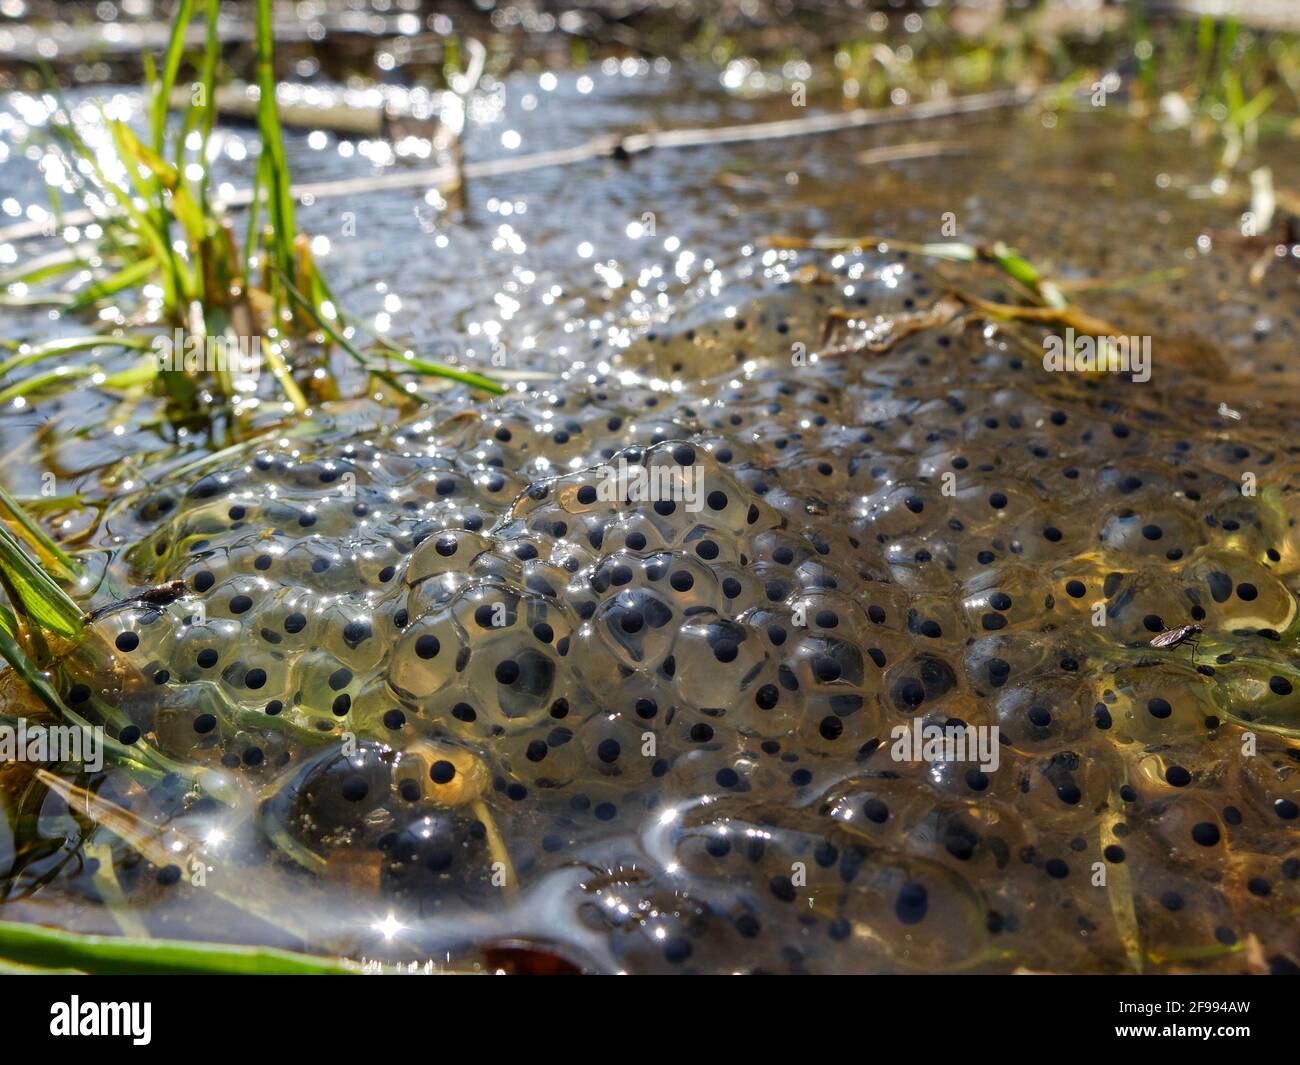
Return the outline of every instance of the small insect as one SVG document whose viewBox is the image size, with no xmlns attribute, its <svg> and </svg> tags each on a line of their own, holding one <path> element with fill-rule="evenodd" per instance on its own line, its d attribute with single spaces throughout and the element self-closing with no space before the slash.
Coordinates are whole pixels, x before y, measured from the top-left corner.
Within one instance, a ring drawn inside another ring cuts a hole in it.
<svg viewBox="0 0 1300 1065">
<path fill-rule="evenodd" d="M 182 597 L 187 591 L 185 580 L 174 580 L 141 591 L 122 600 L 113 602 L 97 608 L 83 615 L 82 622 L 89 623 L 117 610 L 136 604 L 163 606 L 173 602 Z"/>
<path fill-rule="evenodd" d="M 1149 641 L 1149 645 L 1156 648 L 1173 648 L 1190 641 L 1192 645 L 1194 657 L 1198 649 L 1197 639 L 1204 631 L 1201 625 L 1195 624 L 1189 624 L 1173 629 L 1167 630 L 1156 635 Z"/>
</svg>

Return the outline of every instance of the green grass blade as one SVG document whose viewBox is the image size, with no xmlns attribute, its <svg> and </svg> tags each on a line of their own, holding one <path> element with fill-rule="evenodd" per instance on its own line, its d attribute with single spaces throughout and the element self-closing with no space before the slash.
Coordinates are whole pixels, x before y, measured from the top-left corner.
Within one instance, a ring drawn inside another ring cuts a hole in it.
<svg viewBox="0 0 1300 1065">
<path fill-rule="evenodd" d="M 495 379 L 472 371 L 461 370 L 441 364 L 399 354 L 395 359 L 397 372 L 405 372 L 428 376 L 447 378 L 496 395 L 504 394 L 508 389 Z"/>
<path fill-rule="evenodd" d="M 361 966 L 344 960 L 324 958 L 279 949 L 164 939 L 146 939 L 78 934 L 36 925 L 0 921 L 0 956 L 21 964 L 104 975 L 175 974 L 302 975 L 347 975 L 361 973 Z"/>
<path fill-rule="evenodd" d="M 262 154 L 270 160 L 266 190 L 269 212 L 274 232 L 279 267 L 294 277 L 295 265 L 292 251 L 296 228 L 291 190 L 275 93 L 276 85 L 274 66 L 274 38 L 271 0 L 257 0 L 256 36 L 257 40 L 257 64 L 259 89 L 258 124 L 263 143 Z"/>
<path fill-rule="evenodd" d="M 28 621 L 42 628 L 67 636 L 77 635 L 83 626 L 81 609 L 35 561 L 7 525 L 0 523 L 0 570 L 19 599 L 13 606 L 22 611 Z"/>
<path fill-rule="evenodd" d="M 271 369 L 273 375 L 286 397 L 300 416 L 308 409 L 307 401 L 294 380 L 290 369 L 271 341 L 264 337 L 261 340 L 263 355 Z"/>
<path fill-rule="evenodd" d="M 154 257 L 149 256 L 116 272 L 108 277 L 93 282 L 80 292 L 68 306 L 69 311 L 76 312 L 127 289 L 140 285 L 158 270 L 158 262 Z"/>
<path fill-rule="evenodd" d="M 21 350 L 16 354 L 0 363 L 0 379 L 14 369 L 48 359 L 95 348 L 114 348 L 148 350 L 153 347 L 152 337 L 122 337 L 98 335 L 56 339 Z"/>
<path fill-rule="evenodd" d="M 96 366 L 75 366 L 73 367 L 62 367 L 54 371 L 32 375 L 7 387 L 0 391 L 0 406 L 20 397 L 32 396 L 43 393 L 57 392 L 74 381 L 86 378 L 100 371 Z"/>
<path fill-rule="evenodd" d="M 270 156 L 263 151 L 254 172 L 254 179 L 248 211 L 248 217 L 242 267 L 243 274 L 248 283 L 252 283 L 251 271 L 253 259 L 257 245 L 259 229 L 261 202 L 269 185 L 271 165 Z"/>
<path fill-rule="evenodd" d="M 53 558 L 61 568 L 63 578 L 72 581 L 78 580 L 82 573 L 80 565 L 63 551 L 28 514 L 21 504 L 4 488 L 0 485 L 0 507 L 7 510 L 25 533 L 33 546 Z"/>
<path fill-rule="evenodd" d="M 135 365 L 106 376 L 100 387 L 115 391 L 128 391 L 149 384 L 157 378 L 160 372 L 158 362 L 155 358 L 150 357 L 139 361 Z"/>
<path fill-rule="evenodd" d="M 496 395 L 506 393 L 506 387 L 489 377 L 470 371 L 464 371 L 438 364 L 402 357 L 399 360 L 406 371 L 424 375 L 447 378 Z M 314 318 L 321 329 L 359 364 L 371 372 L 383 376 L 384 372 L 370 362 L 360 351 L 329 323 L 316 307 L 299 292 L 289 281 L 287 277 L 281 277 L 286 289 L 294 302 Z"/>
<path fill-rule="evenodd" d="M 1056 287 L 1046 280 L 1036 267 L 1014 249 L 999 241 L 994 244 L 991 253 L 992 260 L 1007 275 L 1041 297 L 1046 305 L 1057 310 L 1065 309 L 1069 304 Z"/>
<path fill-rule="evenodd" d="M 15 284 L 32 284 L 63 275 L 74 269 L 85 266 L 86 262 L 80 254 L 71 248 L 30 260 L 22 269 L 0 275 L 0 288 L 5 288 Z"/>
<path fill-rule="evenodd" d="M 181 0 L 174 13 L 171 32 L 161 72 L 155 82 L 150 108 L 150 125 L 154 149 L 159 155 L 163 154 L 166 121 L 169 107 L 170 97 L 184 52 L 186 31 L 192 15 L 193 0 Z"/>
<path fill-rule="evenodd" d="M 201 141 L 199 149 L 202 176 L 199 183 L 198 198 L 206 215 L 209 210 L 209 196 L 210 180 L 207 147 L 217 119 L 216 84 L 216 71 L 220 53 L 220 40 L 218 30 L 218 19 L 220 8 L 220 0 L 207 0 L 205 13 L 206 21 L 205 47 L 200 77 L 204 95 L 200 118 Z"/>
</svg>

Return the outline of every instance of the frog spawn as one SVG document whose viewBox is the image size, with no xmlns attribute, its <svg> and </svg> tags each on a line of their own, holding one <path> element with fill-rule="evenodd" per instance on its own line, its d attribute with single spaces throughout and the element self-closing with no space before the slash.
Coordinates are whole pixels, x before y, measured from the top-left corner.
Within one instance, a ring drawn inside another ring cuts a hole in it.
<svg viewBox="0 0 1300 1065">
<path fill-rule="evenodd" d="M 168 608 L 121 609 L 102 618 L 68 670 L 85 676 L 109 653 L 120 667 L 90 701 L 117 709 L 163 750 L 276 783 L 281 797 L 266 814 L 336 862 L 358 852 L 380 855 L 378 890 L 422 912 L 507 905 L 491 872 L 504 849 L 525 889 L 574 864 L 604 871 L 573 896 L 574 919 L 607 937 L 612 964 L 635 970 L 961 968 L 1124 969 L 1134 964 L 1133 921 L 1146 965 L 1226 957 L 1252 933 L 1284 960 L 1296 946 L 1276 915 L 1296 893 L 1295 796 L 1283 739 L 1261 732 L 1266 754 L 1243 754 L 1239 725 L 1293 729 L 1298 704 L 1283 637 L 1294 621 L 1294 544 L 1276 495 L 1242 496 L 1238 472 L 1273 453 L 1187 442 L 1125 413 L 1122 383 L 1051 381 L 1052 393 L 996 340 L 916 334 L 876 360 L 786 367 L 790 322 L 815 320 L 817 307 L 782 294 L 779 309 L 647 340 L 654 362 L 694 366 L 732 357 L 738 334 L 756 371 L 667 393 L 595 382 L 484 410 L 449 405 L 421 422 L 365 439 L 346 432 L 307 457 L 274 450 L 185 486 L 158 486 L 114 520 L 148 534 L 126 562 L 136 585 L 183 577 L 193 594 Z M 915 721 L 998 726 L 1000 766 L 895 761 L 889 730 Z M 696 499 L 644 501 L 609 487 L 605 467 L 621 458 L 631 468 L 700 471 Z M 1204 652 L 1150 650 L 1153 634 L 1192 621 L 1205 627 Z"/>
</svg>

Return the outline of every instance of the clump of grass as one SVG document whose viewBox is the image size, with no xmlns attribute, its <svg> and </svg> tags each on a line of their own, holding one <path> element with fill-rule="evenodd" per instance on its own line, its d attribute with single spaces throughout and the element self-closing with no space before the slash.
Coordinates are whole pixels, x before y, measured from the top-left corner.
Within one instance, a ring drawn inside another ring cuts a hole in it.
<svg viewBox="0 0 1300 1065">
<path fill-rule="evenodd" d="M 1120 107 L 1142 117 L 1160 112 L 1165 121 L 1187 127 L 1199 142 L 1216 144 L 1225 171 L 1249 162 L 1264 135 L 1295 135 L 1300 129 L 1295 117 L 1300 104 L 1300 34 L 1259 30 L 1232 16 L 1203 15 L 1199 19 L 1139 2 L 1086 12 L 1035 0 L 980 12 L 979 6 L 945 1 L 925 5 L 925 11 L 876 11 L 855 25 L 852 35 L 836 40 L 833 63 L 821 62 L 816 49 L 805 52 L 790 38 L 776 37 L 783 47 L 750 49 L 769 61 L 805 57 L 813 72 L 814 87 L 833 88 L 859 105 L 878 107 L 930 97 L 937 91 L 957 94 L 1033 84 L 1052 87 L 1043 104 L 1050 109 L 1097 107 L 1096 86 L 1106 86 L 1106 107 Z M 689 48 L 698 57 L 723 65 L 745 48 L 713 22 L 704 22 Z"/>
<path fill-rule="evenodd" d="M 275 49 L 270 0 L 257 0 L 256 17 L 257 124 L 262 144 L 242 248 L 232 223 L 211 195 L 208 144 L 217 120 L 218 0 L 180 0 L 160 64 L 146 56 L 147 132 L 143 137 L 99 104 L 99 116 L 111 139 L 111 153 L 87 142 L 51 74 L 46 74 L 57 109 L 49 125 L 52 147 L 60 152 L 71 188 L 98 220 L 101 235 L 0 277 L 0 289 L 74 277 L 73 288 L 49 299 L 70 315 L 136 294 L 138 307 L 168 326 L 186 330 L 191 338 L 219 338 L 233 351 L 254 341 L 288 408 L 302 415 L 308 408 L 311 383 L 328 379 L 328 349 L 333 343 L 404 396 L 399 375 L 447 378 L 496 395 L 505 389 L 490 377 L 411 357 L 379 365 L 345 338 L 353 331 L 315 261 L 308 236 L 296 227 L 294 200 L 275 94 Z M 178 370 L 161 366 L 156 358 L 144 358 L 128 371 L 107 376 L 96 367 L 70 367 L 28 376 L 0 390 L 0 402 L 61 388 L 89 375 L 107 390 L 160 389 L 185 416 L 202 413 L 202 399 L 212 392 L 237 409 L 242 388 L 237 369 Z M 14 369 L 87 348 L 148 349 L 154 338 L 107 334 L 20 348 L 0 365 L 0 383 Z M 208 33 L 184 111 L 169 135 L 169 115 L 177 96 L 186 31 L 198 8 L 202 8 Z M 287 352 L 295 339 L 320 352 L 317 359 L 296 366 Z M 162 292 L 156 307 L 146 308 L 141 290 L 154 285 Z M 61 213 L 60 190 L 50 186 L 55 220 Z M 318 394 L 334 395 L 332 383 Z"/>
</svg>

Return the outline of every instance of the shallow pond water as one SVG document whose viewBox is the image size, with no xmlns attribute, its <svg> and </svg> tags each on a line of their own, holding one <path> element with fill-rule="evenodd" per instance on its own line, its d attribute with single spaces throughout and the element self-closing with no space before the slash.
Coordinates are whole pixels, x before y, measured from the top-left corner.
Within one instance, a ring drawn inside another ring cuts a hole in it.
<svg viewBox="0 0 1300 1065">
<path fill-rule="evenodd" d="M 1296 633 L 1296 275 L 1293 256 L 1249 282 L 1261 248 L 1237 237 L 1241 204 L 1212 190 L 1213 159 L 1113 113 L 1042 115 L 1037 109 L 862 132 L 597 160 L 469 185 L 461 208 L 442 210 L 419 190 L 316 199 L 299 223 L 331 241 L 325 264 L 345 306 L 406 345 L 489 369 L 494 346 L 537 377 L 499 401 L 446 392 L 408 420 L 362 398 L 234 450 L 158 427 L 158 412 L 139 408 L 115 432 L 91 391 L 0 417 L 10 485 L 31 492 L 44 471 L 94 505 L 65 516 L 118 589 L 185 581 L 177 601 L 108 611 L 64 657 L 56 678 L 69 706 L 198 773 L 66 775 L 140 820 L 114 834 L 14 764 L 4 768 L 0 915 L 112 931 L 124 911 L 155 934 L 272 943 L 360 957 L 473 968 L 505 945 L 528 944 L 601 971 L 1234 970 L 1295 964 L 1300 871 Z M 949 214 L 959 240 L 1008 242 L 1064 280 L 1115 280 L 1177 268 L 1165 283 L 1080 294 L 1089 309 L 1151 339 L 1152 377 L 1044 372 L 1042 333 L 964 318 L 907 330 L 955 284 L 993 300 L 1008 295 L 994 277 L 896 251 L 782 251 L 773 234 L 945 239 Z M 471 125 L 470 158 L 580 143 L 596 133 L 788 117 L 788 100 L 739 101 L 701 72 L 645 66 L 509 82 L 502 107 Z M 916 724 L 977 726 L 997 744 L 979 759 L 931 760 L 895 736 Z M 292 162 L 299 181 L 363 174 L 370 164 L 329 137 L 293 137 Z M 682 496 L 650 502 L 609 490 L 600 467 L 620 461 L 682 479 Z M 858 153 L 917 140 L 943 143 L 941 155 L 873 165 Z M 119 899 L 105 908 L 104 847 L 116 852 Z M 1153 649 L 1154 635 L 1193 623 L 1197 640 Z M 249 167 L 224 161 L 236 186 Z"/>
</svg>

